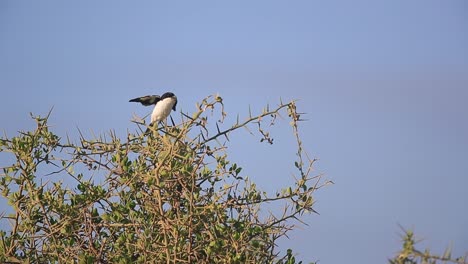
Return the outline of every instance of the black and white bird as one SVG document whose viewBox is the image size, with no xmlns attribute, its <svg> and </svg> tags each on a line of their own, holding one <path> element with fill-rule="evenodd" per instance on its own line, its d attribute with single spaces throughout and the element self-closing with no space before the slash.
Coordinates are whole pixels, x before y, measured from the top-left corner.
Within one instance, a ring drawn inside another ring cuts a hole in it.
<svg viewBox="0 0 468 264">
<path fill-rule="evenodd" d="M 138 102 L 145 106 L 155 105 L 155 106 L 151 115 L 151 124 L 166 120 L 172 110 L 176 111 L 177 97 L 171 92 L 165 92 L 162 96 L 156 95 L 149 95 L 132 99 L 128 102 Z"/>
</svg>

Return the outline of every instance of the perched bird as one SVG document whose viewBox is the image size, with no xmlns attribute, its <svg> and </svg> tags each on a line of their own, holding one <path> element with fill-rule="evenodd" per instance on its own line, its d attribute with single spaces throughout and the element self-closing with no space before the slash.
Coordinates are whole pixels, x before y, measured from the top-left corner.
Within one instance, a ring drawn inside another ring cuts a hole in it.
<svg viewBox="0 0 468 264">
<path fill-rule="evenodd" d="M 151 115 L 151 123 L 153 123 L 166 120 L 172 110 L 176 111 L 177 97 L 171 92 L 165 92 L 162 96 L 156 95 L 149 95 L 132 99 L 128 102 L 138 102 L 145 106 L 155 105 L 155 106 Z"/>
</svg>

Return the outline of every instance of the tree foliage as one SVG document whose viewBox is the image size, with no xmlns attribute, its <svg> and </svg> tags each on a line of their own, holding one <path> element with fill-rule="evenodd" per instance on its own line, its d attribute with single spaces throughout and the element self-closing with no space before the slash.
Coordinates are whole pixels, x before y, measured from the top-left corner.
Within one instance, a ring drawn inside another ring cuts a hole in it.
<svg viewBox="0 0 468 264">
<path fill-rule="evenodd" d="M 411 230 L 405 230 L 402 238 L 403 246 L 401 250 L 394 258 L 389 260 L 389 264 L 419 264 L 417 263 L 426 264 L 451 263 L 458 264 L 467 264 L 466 257 L 452 257 L 452 253 L 450 248 L 447 248 L 442 255 L 433 254 L 428 248 L 423 252 L 419 250 L 414 246 L 417 244 L 415 239 L 414 234 Z"/>
<path fill-rule="evenodd" d="M 0 231 L 0 262 L 63 263 L 297 263 L 291 250 L 282 253 L 275 244 L 301 221 L 300 217 L 305 213 L 314 212 L 313 192 L 329 183 L 311 174 L 314 160 L 309 158 L 302 147 L 298 126 L 300 119 L 295 102 L 281 103 L 273 109 L 266 107 L 261 114 L 248 116 L 245 120 L 226 127 L 223 100 L 218 96 L 211 96 L 203 100 L 192 115 L 181 113 L 181 123 L 154 127 L 137 122 L 135 132 L 129 132 L 124 140 L 113 133 L 91 139 L 81 135 L 77 143 L 57 136 L 48 125 L 48 117 L 33 117 L 37 125 L 36 130 L 23 132 L 12 138 L 2 137 L 0 143 L 0 152 L 15 162 L 3 166 L 0 183 L 0 190 L 10 206 L 2 215 L 2 227 L 8 222 L 12 229 Z M 279 121 L 278 117 L 289 120 L 297 151 L 296 159 L 289 160 L 296 171 L 290 185 L 282 188 L 275 193 L 268 193 L 258 188 L 255 183 L 242 173 L 242 167 L 229 159 L 229 137 L 239 130 L 245 128 L 265 143 L 274 143 L 268 128 Z M 282 208 L 281 212 L 270 212 L 264 206 L 268 203 Z"/>
</svg>

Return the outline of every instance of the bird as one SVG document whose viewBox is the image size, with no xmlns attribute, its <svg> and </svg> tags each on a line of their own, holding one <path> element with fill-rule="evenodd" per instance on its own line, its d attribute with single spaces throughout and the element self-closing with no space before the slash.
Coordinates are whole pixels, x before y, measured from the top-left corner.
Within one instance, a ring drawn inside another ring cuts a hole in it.
<svg viewBox="0 0 468 264">
<path fill-rule="evenodd" d="M 173 92 L 167 92 L 161 95 L 163 96 L 155 95 L 150 95 L 139 97 L 129 100 L 129 102 L 136 102 L 140 103 L 145 106 L 155 105 L 155 106 L 151 115 L 151 124 L 166 120 L 172 110 L 176 111 L 177 98 Z"/>
</svg>

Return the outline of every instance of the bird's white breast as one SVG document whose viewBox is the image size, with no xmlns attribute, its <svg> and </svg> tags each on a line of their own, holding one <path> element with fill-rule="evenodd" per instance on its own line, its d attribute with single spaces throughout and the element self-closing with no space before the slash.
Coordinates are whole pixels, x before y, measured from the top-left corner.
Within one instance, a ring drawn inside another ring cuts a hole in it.
<svg viewBox="0 0 468 264">
<path fill-rule="evenodd" d="M 153 110 L 152 114 L 151 115 L 151 123 L 155 122 L 164 121 L 169 115 L 173 107 L 176 102 L 176 98 L 170 97 L 172 98 L 166 98 L 158 102 L 157 103 Z"/>
</svg>

